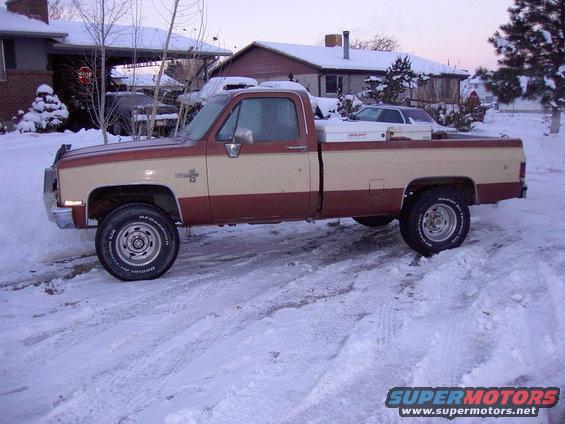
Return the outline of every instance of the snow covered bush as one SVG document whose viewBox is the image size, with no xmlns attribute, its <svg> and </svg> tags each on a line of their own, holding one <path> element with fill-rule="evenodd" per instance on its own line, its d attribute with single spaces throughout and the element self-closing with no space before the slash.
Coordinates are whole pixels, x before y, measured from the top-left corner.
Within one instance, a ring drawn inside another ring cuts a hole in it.
<svg viewBox="0 0 565 424">
<path fill-rule="evenodd" d="M 456 128 L 459 132 L 467 132 L 471 130 L 474 122 L 483 122 L 486 114 L 486 107 L 482 106 L 478 96 L 470 96 L 465 100 L 457 104 L 447 104 L 441 103 L 429 105 L 425 109 L 434 119 L 439 124 L 443 126 L 452 127 Z"/>
<path fill-rule="evenodd" d="M 16 129 L 21 132 L 47 132 L 55 130 L 65 123 L 69 116 L 68 110 L 65 104 L 61 102 L 57 95 L 53 91 L 49 85 L 43 84 L 38 87 L 36 91 L 36 97 L 28 112 L 24 113 L 20 121 L 16 126 Z"/>
<path fill-rule="evenodd" d="M 398 57 L 394 63 L 387 69 L 384 77 L 371 76 L 364 81 L 368 88 L 360 93 L 361 96 L 372 100 L 377 103 L 397 104 L 404 100 L 400 97 L 409 90 L 415 89 L 426 84 L 430 77 L 425 74 L 418 74 L 412 70 L 410 58 L 406 57 Z"/>
<path fill-rule="evenodd" d="M 340 93 L 338 97 L 338 111 L 341 116 L 348 116 L 353 113 L 357 112 L 363 105 L 363 102 L 356 96 L 351 94 L 347 95 Z"/>
</svg>

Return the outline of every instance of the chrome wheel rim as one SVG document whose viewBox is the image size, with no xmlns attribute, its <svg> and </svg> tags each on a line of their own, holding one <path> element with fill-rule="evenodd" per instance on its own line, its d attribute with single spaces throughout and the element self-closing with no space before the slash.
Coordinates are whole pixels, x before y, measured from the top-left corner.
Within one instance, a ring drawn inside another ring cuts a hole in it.
<svg viewBox="0 0 565 424">
<path fill-rule="evenodd" d="M 437 243 L 446 241 L 454 234 L 457 224 L 457 216 L 455 210 L 450 206 L 443 204 L 435 204 L 425 212 L 421 223 L 421 227 L 424 234 L 429 240 Z"/>
<path fill-rule="evenodd" d="M 161 251 L 161 240 L 159 234 L 155 228 L 145 223 L 139 222 L 135 222 L 126 226 L 120 230 L 116 240 L 116 250 L 119 257 L 122 261 L 131 266 L 144 266 L 152 262 L 158 256 Z"/>
</svg>

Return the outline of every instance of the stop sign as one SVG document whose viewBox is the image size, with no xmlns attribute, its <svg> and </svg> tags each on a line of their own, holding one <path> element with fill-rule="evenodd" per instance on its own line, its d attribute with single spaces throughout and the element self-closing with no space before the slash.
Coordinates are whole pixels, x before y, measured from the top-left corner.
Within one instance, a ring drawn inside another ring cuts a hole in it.
<svg viewBox="0 0 565 424">
<path fill-rule="evenodd" d="M 91 69 L 87 66 L 83 66 L 78 69 L 78 80 L 81 84 L 86 85 L 90 84 L 91 82 L 92 77 L 93 73 Z"/>
</svg>

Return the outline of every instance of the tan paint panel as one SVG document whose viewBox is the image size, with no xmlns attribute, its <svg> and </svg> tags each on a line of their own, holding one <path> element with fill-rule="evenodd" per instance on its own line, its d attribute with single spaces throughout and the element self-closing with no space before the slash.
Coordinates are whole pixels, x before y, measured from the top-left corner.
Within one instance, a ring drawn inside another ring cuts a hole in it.
<svg viewBox="0 0 565 424">
<path fill-rule="evenodd" d="M 356 190 L 368 188 L 370 179 L 384 179 L 386 188 L 405 188 L 413 179 L 436 176 L 458 176 L 469 177 L 477 184 L 511 182 L 519 181 L 519 166 L 525 159 L 522 148 L 504 148 L 483 149 L 477 148 L 438 149 L 389 149 L 357 151 L 336 151 L 323 153 L 324 169 L 324 191 Z"/>
<path fill-rule="evenodd" d="M 242 154 L 237 158 L 229 158 L 225 156 L 208 156 L 208 162 L 210 195 L 215 196 L 245 194 L 258 194 L 304 192 L 311 192 L 311 181 L 309 155 L 298 152 L 297 153 L 259 154 Z"/>
<path fill-rule="evenodd" d="M 98 187 L 131 184 L 159 184 L 169 187 L 178 198 L 207 196 L 208 193 L 205 156 L 200 156 L 192 157 L 170 158 L 107 163 L 69 168 L 59 170 L 60 185 L 62 189 L 61 200 L 81 200 L 85 202 L 91 191 Z M 195 169 L 199 175 L 193 184 L 188 178 L 176 178 L 175 173 L 187 173 L 189 169 Z"/>
</svg>

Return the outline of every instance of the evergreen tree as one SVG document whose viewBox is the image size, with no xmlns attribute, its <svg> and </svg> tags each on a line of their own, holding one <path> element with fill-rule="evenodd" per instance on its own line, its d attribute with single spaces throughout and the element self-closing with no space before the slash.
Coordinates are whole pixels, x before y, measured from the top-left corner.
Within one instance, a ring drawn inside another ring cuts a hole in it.
<svg viewBox="0 0 565 424">
<path fill-rule="evenodd" d="M 412 70 L 410 58 L 406 57 L 398 57 L 394 63 L 387 70 L 385 76 L 381 78 L 372 76 L 364 81 L 368 85 L 368 89 L 363 92 L 362 95 L 379 103 L 397 104 L 400 100 L 400 96 L 408 90 L 414 89 L 425 84 L 429 77 L 424 74 L 418 74 Z"/>
<path fill-rule="evenodd" d="M 492 72 L 481 70 L 481 76 L 485 79 L 487 87 L 505 103 L 512 101 L 519 97 L 526 99 L 539 100 L 545 106 L 552 109 L 551 133 L 559 133 L 561 113 L 565 106 L 565 0 L 514 0 L 514 5 L 509 8 L 510 22 L 501 26 L 489 40 L 494 46 L 499 57 L 499 70 Z"/>
<path fill-rule="evenodd" d="M 68 108 L 63 104 L 50 86 L 43 84 L 38 87 L 36 93 L 37 96 L 26 114 L 21 111 L 22 117 L 16 128 L 21 132 L 44 132 L 53 131 L 60 127 L 65 123 L 69 116 Z"/>
</svg>

